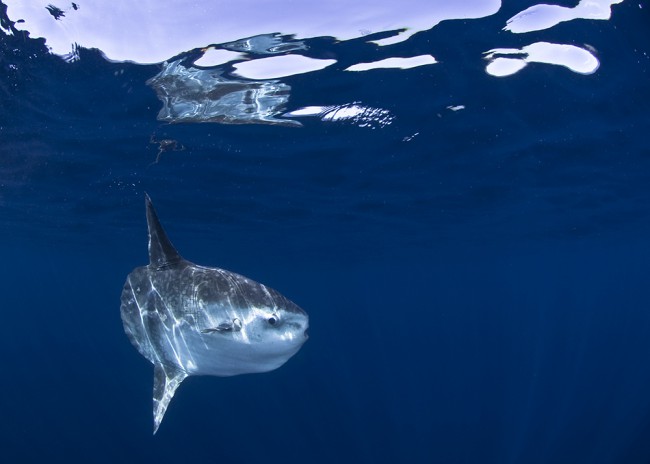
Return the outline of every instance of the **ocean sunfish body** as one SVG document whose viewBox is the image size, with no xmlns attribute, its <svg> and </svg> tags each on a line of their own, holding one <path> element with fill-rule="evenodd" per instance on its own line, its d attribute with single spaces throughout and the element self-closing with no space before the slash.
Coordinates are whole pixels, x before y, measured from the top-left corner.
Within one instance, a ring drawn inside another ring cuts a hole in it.
<svg viewBox="0 0 650 464">
<path fill-rule="evenodd" d="M 125 331 L 131 342 L 144 357 L 154 364 L 153 413 L 155 435 L 175 391 L 184 379 L 191 375 L 231 376 L 241 374 L 267 372 L 279 367 L 298 351 L 307 339 L 308 315 L 299 307 L 276 291 L 245 277 L 222 269 L 199 266 L 183 259 L 170 242 L 160 224 L 150 198 L 146 195 L 146 210 L 149 238 L 149 265 L 136 268 L 128 276 L 121 295 L 121 316 Z"/>
</svg>

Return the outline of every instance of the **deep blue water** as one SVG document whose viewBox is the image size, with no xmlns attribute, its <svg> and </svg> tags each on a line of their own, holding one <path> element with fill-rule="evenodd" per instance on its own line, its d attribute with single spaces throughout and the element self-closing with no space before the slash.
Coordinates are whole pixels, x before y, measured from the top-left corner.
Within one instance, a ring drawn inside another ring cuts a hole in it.
<svg viewBox="0 0 650 464">
<path fill-rule="evenodd" d="M 615 6 L 611 20 L 561 24 L 540 34 L 541 39 L 591 45 L 602 64 L 595 74 L 581 76 L 562 67 L 534 63 L 507 79 L 488 76 L 480 56 L 505 34 L 500 29 L 524 4 L 505 4 L 496 15 L 478 20 L 445 22 L 398 45 L 397 53 L 433 53 L 441 65 L 359 74 L 328 70 L 283 79 L 292 86 L 291 107 L 359 101 L 392 112 L 393 123 L 373 129 L 349 123 L 305 119 L 301 128 L 257 125 L 165 124 L 155 120 L 161 104 L 145 82 L 160 66 L 107 62 L 97 51 L 80 49 L 78 62 L 67 63 L 47 52 L 42 40 L 0 31 L 0 194 L 1 317 L 0 444 L 4 462 L 235 462 L 646 463 L 650 461 L 650 50 L 648 4 L 628 1 Z M 271 373 L 228 378 L 191 377 L 180 387 L 156 436 L 151 436 L 152 366 L 131 347 L 120 321 L 120 291 L 129 271 L 147 263 L 144 191 L 149 193 L 173 242 L 186 259 L 238 272 L 278 289 L 310 313 L 310 340 L 286 365 Z M 318 39 L 310 43 L 313 54 L 336 54 L 341 63 L 351 63 L 366 47 L 358 41 L 336 46 Z M 186 149 L 158 154 L 151 137 L 176 139 Z M 453 113 L 445 107 L 461 104 L 467 108 Z"/>
</svg>

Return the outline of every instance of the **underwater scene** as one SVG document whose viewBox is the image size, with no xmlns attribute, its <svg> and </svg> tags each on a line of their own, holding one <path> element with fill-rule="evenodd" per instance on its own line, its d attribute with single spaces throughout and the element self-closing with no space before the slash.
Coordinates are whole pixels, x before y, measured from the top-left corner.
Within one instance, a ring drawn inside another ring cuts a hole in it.
<svg viewBox="0 0 650 464">
<path fill-rule="evenodd" d="M 530 0 L 277 1 L 171 0 L 114 1 L 0 0 L 0 349 L 3 374 L 0 383 L 0 444 L 3 462 L 132 463 L 650 463 L 650 4 L 644 0 L 577 0 L 540 3 Z"/>
</svg>

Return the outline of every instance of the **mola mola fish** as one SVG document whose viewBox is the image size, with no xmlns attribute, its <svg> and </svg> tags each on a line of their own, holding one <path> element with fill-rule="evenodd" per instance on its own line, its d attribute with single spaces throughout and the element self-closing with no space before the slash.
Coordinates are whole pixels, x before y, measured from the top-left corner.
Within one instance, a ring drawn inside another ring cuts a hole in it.
<svg viewBox="0 0 650 464">
<path fill-rule="evenodd" d="M 146 195 L 146 212 L 149 240 L 149 265 L 136 268 L 128 276 L 121 295 L 121 316 L 126 334 L 140 353 L 154 365 L 153 409 L 154 433 L 156 433 L 174 393 L 184 379 L 191 375 L 231 376 L 241 374 L 266 372 L 278 368 L 297 352 L 307 339 L 308 316 L 302 309 L 275 290 L 238 274 L 221 269 L 200 266 L 183 259 L 173 246 L 162 227 L 148 195 Z"/>
</svg>

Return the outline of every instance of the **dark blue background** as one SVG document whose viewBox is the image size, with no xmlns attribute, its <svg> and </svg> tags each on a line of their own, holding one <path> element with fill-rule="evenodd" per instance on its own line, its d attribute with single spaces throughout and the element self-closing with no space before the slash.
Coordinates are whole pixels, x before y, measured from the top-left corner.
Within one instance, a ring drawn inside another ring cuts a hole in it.
<svg viewBox="0 0 650 464">
<path fill-rule="evenodd" d="M 615 7 L 612 20 L 567 23 L 529 38 L 500 32 L 502 25 L 523 6 L 508 4 L 495 16 L 474 21 L 448 21 L 390 50 L 395 54 L 432 53 L 441 63 L 411 70 L 344 74 L 336 69 L 285 79 L 293 88 L 291 107 L 358 101 L 392 111 L 396 121 L 380 130 L 307 119 L 302 129 L 258 126 L 163 125 L 154 120 L 160 104 L 145 83 L 159 68 L 105 62 L 97 52 L 82 50 L 79 62 L 67 64 L 45 52 L 42 42 L 17 34 L 1 37 L 0 114 L 0 354 L 0 446 L 7 463 L 65 459 L 69 462 L 239 462 L 650 463 L 650 142 L 649 30 L 647 9 L 628 2 Z M 283 368 L 268 374 L 227 378 L 191 377 L 180 388 L 156 437 L 151 436 L 152 367 L 129 345 L 119 318 L 119 294 L 128 271 L 147 262 L 143 191 L 149 192 L 176 247 L 189 260 L 233 270 L 275 287 L 310 313 L 311 339 Z M 584 77 L 560 67 L 532 64 L 510 79 L 486 76 L 480 53 L 498 46 L 522 46 L 535 39 L 595 46 L 602 65 L 596 74 Z M 362 43 L 313 42 L 312 53 L 335 53 L 341 70 L 368 51 Z M 163 154 L 158 165 L 150 136 L 176 138 L 187 150 Z M 467 109 L 452 113 L 445 106 L 460 104 Z"/>
</svg>

